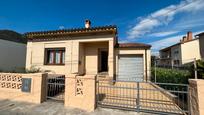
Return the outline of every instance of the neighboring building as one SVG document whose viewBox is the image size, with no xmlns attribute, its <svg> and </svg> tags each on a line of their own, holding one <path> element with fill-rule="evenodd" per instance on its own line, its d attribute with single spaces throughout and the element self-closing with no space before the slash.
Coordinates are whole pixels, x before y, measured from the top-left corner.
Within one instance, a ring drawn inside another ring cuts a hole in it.
<svg viewBox="0 0 204 115">
<path fill-rule="evenodd" d="M 200 53 L 202 59 L 204 59 L 204 32 L 196 35 L 197 39 L 199 39 Z"/>
<path fill-rule="evenodd" d="M 70 75 L 68 74 L 89 75 L 103 75 L 108 76 L 112 78 L 115 76 L 121 80 L 142 80 L 149 79 L 150 75 L 150 68 L 151 64 L 150 53 L 150 45 L 137 43 L 125 43 L 121 44 L 117 42 L 117 30 L 116 26 L 90 27 L 90 21 L 86 21 L 85 28 L 73 29 L 59 30 L 53 31 L 31 32 L 24 34 L 28 37 L 27 51 L 26 68 L 30 68 L 32 66 L 38 67 L 44 70 L 48 70 L 53 73 Z"/>
<path fill-rule="evenodd" d="M 23 38 L 22 35 L 13 31 L 7 30 L 0 30 L 0 53 L 1 51 L 0 58 L 0 71 L 9 71 L 7 72 L 17 71 L 15 72 L 21 71 L 25 69 L 26 51 L 26 39 Z"/>
<path fill-rule="evenodd" d="M 192 32 L 188 32 L 186 37 L 185 35 L 182 40 L 178 43 L 168 47 L 160 50 L 160 58 L 159 65 L 172 66 L 180 66 L 180 65 L 192 62 L 195 59 L 193 58 L 200 59 L 201 59 L 200 48 L 200 43 L 198 38 L 193 39 Z"/>
</svg>

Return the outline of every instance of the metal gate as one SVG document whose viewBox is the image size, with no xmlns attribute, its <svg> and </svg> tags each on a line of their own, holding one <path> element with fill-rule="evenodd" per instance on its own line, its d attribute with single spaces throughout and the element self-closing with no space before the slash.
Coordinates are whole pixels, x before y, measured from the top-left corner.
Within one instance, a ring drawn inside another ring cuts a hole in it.
<svg viewBox="0 0 204 115">
<path fill-rule="evenodd" d="M 161 83 L 141 82 L 119 81 L 106 81 L 98 80 L 97 83 L 97 105 L 101 107 L 113 108 L 117 109 L 130 110 L 140 112 L 146 112 L 162 114 L 187 114 L 189 113 L 188 100 L 188 85 L 184 84 Z"/>
<path fill-rule="evenodd" d="M 60 101 L 64 101 L 65 84 L 65 75 L 55 75 L 57 74 L 50 75 L 49 73 L 47 81 L 47 99 L 55 100 Z"/>
</svg>

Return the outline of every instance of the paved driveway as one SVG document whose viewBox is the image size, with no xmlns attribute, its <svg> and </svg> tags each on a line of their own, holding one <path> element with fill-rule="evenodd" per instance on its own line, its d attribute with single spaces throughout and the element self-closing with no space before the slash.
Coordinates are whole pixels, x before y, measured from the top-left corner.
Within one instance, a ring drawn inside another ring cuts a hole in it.
<svg viewBox="0 0 204 115">
<path fill-rule="evenodd" d="M 64 108 L 63 103 L 56 102 L 50 101 L 45 102 L 41 104 L 34 104 L 22 102 L 17 102 L 6 100 L 1 100 L 0 103 L 0 115 L 149 115 L 147 114 L 141 113 L 139 114 L 135 112 L 125 111 L 109 109 L 99 108 L 97 109 L 93 112 L 89 113 L 78 109 L 65 107 Z"/>
<path fill-rule="evenodd" d="M 166 91 L 161 89 L 160 87 L 156 85 L 151 83 L 141 82 L 139 83 L 139 87 L 140 103 L 136 102 L 137 98 L 138 91 L 137 82 L 117 82 L 113 84 L 110 83 L 106 81 L 100 81 L 98 91 L 99 89 L 99 94 L 98 92 L 100 103 L 101 105 L 112 106 L 116 106 L 120 108 L 126 107 L 127 108 L 133 109 L 137 107 L 136 103 L 140 105 L 140 109 L 143 110 L 154 111 L 158 112 L 167 113 L 184 114 L 179 106 L 175 103 L 174 96 L 174 95 Z"/>
</svg>

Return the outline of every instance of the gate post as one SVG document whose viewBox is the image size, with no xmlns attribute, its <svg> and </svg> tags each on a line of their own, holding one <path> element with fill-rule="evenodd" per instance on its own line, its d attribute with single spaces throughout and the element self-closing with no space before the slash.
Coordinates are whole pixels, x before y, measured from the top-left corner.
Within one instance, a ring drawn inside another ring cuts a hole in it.
<svg viewBox="0 0 204 115">
<path fill-rule="evenodd" d="M 204 93 L 204 80 L 200 79 L 190 79 L 189 82 L 189 86 L 190 104 L 189 103 L 190 107 L 190 111 L 191 115 L 203 115 L 204 113 L 204 97 L 203 99 Z"/>
<path fill-rule="evenodd" d="M 139 92 L 140 88 L 139 82 L 137 82 L 137 96 L 136 100 L 137 98 L 136 102 L 137 108 L 137 112 L 140 112 L 140 90 Z"/>
<path fill-rule="evenodd" d="M 96 103 L 96 87 L 95 85 L 96 79 L 95 75 L 93 75 L 77 76 L 76 74 L 73 74 L 66 76 L 65 80 L 65 106 L 69 106 L 72 107 L 77 108 L 88 111 L 89 112 L 94 111 Z"/>
<path fill-rule="evenodd" d="M 46 101 L 47 91 L 47 81 L 48 75 L 49 74 L 45 73 L 43 74 L 42 75 L 42 79 L 41 77 L 42 82 L 41 83 L 41 91 L 42 89 L 41 94 L 41 102 Z"/>
</svg>

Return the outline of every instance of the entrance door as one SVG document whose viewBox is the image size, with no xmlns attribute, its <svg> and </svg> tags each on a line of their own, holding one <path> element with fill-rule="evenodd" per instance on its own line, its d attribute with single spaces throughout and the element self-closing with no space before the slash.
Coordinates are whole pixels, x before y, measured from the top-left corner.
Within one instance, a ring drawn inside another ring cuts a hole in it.
<svg viewBox="0 0 204 115">
<path fill-rule="evenodd" d="M 55 100 L 60 101 L 64 101 L 65 84 L 65 75 L 51 74 L 49 74 L 47 80 L 47 99 Z"/>
<path fill-rule="evenodd" d="M 108 51 L 101 51 L 101 63 L 100 61 L 101 66 L 101 70 L 99 71 L 104 72 L 108 71 Z"/>
</svg>

